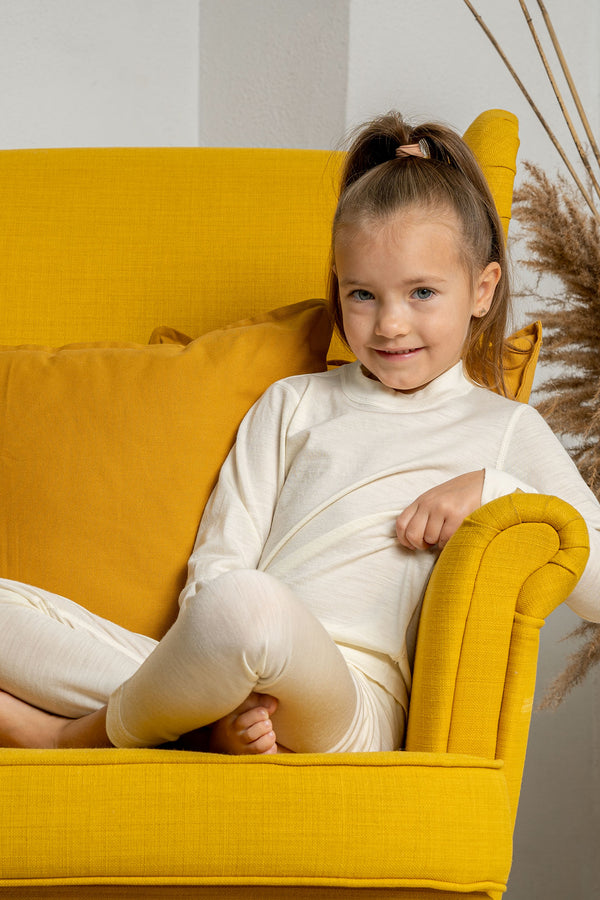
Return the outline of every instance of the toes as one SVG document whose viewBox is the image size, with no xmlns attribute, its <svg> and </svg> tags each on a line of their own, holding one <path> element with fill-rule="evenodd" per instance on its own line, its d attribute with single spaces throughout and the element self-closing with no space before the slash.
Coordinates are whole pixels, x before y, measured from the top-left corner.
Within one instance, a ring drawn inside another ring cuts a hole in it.
<svg viewBox="0 0 600 900">
<path fill-rule="evenodd" d="M 243 732 L 242 739 L 245 739 L 248 743 L 252 743 L 273 732 L 273 727 L 271 722 L 268 718 L 264 720 L 253 724 Z"/>
<path fill-rule="evenodd" d="M 255 707 L 236 716 L 235 723 L 235 727 L 238 732 L 246 731 L 255 725 L 262 724 L 269 719 L 269 713 L 266 708 L 259 707 Z"/>
<path fill-rule="evenodd" d="M 236 726 L 236 739 L 239 744 L 239 748 L 238 752 L 250 754 L 262 754 L 272 752 L 276 742 L 276 736 L 271 723 L 270 719 L 266 718 L 252 724 L 247 728 L 243 730 Z M 239 721 L 235 724 L 239 725 Z"/>
<path fill-rule="evenodd" d="M 270 716 L 277 709 L 278 701 L 269 694 L 251 693 L 237 709 L 214 724 L 210 730 L 209 748 L 214 752 L 223 752 L 233 754 L 261 754 L 277 752 L 276 737 Z"/>
<path fill-rule="evenodd" d="M 246 745 L 245 753 L 252 754 L 266 754 L 276 752 L 276 736 L 273 730 L 269 730 L 269 731 L 259 736 L 247 744 Z"/>
</svg>

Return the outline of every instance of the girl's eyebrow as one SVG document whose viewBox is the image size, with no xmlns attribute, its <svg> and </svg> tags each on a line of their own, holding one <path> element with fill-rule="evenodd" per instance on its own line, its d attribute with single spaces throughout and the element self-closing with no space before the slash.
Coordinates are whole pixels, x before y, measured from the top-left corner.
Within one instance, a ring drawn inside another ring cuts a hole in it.
<svg viewBox="0 0 600 900">
<path fill-rule="evenodd" d="M 413 284 L 425 284 L 432 282 L 440 283 L 444 284 L 448 282 L 448 278 L 441 274 L 429 273 L 424 275 L 419 275 L 406 279 L 405 282 L 408 285 Z"/>
<path fill-rule="evenodd" d="M 412 276 L 403 279 L 402 284 L 406 286 L 425 285 L 434 282 L 437 284 L 447 284 L 448 278 L 441 274 L 427 273 L 429 274 Z M 369 283 L 363 279 L 359 279 L 349 276 L 339 279 L 339 285 L 342 286 L 364 284 Z"/>
</svg>

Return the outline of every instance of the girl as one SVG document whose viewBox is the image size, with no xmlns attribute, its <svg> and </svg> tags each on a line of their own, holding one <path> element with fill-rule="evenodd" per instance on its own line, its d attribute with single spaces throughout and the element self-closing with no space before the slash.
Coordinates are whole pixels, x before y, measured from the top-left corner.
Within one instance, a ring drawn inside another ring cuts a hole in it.
<svg viewBox="0 0 600 900">
<path fill-rule="evenodd" d="M 558 441 L 535 411 L 487 389 L 503 387 L 502 358 L 510 298 L 502 230 L 487 184 L 470 151 L 456 134 L 436 124 L 411 128 L 393 113 L 365 126 L 350 149 L 333 229 L 330 299 L 336 324 L 358 361 L 331 372 L 290 378 L 272 386 L 246 417 L 202 520 L 177 621 L 159 644 L 94 617 L 68 601 L 22 585 L 1 581 L 0 687 L 0 744 L 26 746 L 155 746 L 213 723 L 209 748 L 227 752 L 386 750 L 401 747 L 410 688 L 411 651 L 421 598 L 436 556 L 464 519 L 481 504 L 517 489 L 558 494 L 578 508 L 588 523 L 592 547 L 589 564 L 569 603 L 578 614 L 597 621 L 600 613 L 596 587 L 600 573 L 600 507 Z"/>
</svg>

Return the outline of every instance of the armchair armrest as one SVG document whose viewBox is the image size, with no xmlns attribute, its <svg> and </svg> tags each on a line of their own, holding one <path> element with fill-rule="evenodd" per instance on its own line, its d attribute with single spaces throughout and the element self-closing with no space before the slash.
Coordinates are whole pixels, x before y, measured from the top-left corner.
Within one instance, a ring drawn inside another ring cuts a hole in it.
<svg viewBox="0 0 600 900">
<path fill-rule="evenodd" d="M 581 516 L 567 502 L 545 495 L 516 493 L 486 504 L 467 518 L 440 555 L 427 587 L 419 627 L 407 736 L 407 750 L 457 753 L 504 759 L 512 809 L 516 812 L 534 693 L 540 630 L 547 615 L 569 596 L 583 571 L 589 554 L 587 528 Z"/>
</svg>

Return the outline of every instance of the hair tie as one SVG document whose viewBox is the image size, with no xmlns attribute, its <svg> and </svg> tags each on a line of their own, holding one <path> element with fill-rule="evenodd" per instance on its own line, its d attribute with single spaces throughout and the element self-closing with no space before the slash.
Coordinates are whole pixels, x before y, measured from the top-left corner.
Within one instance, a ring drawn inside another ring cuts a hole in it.
<svg viewBox="0 0 600 900">
<path fill-rule="evenodd" d="M 419 157 L 428 159 L 431 158 L 431 154 L 427 140 L 423 138 L 416 143 L 399 146 L 396 150 L 396 157 L 400 158 L 410 156 Z"/>
</svg>

